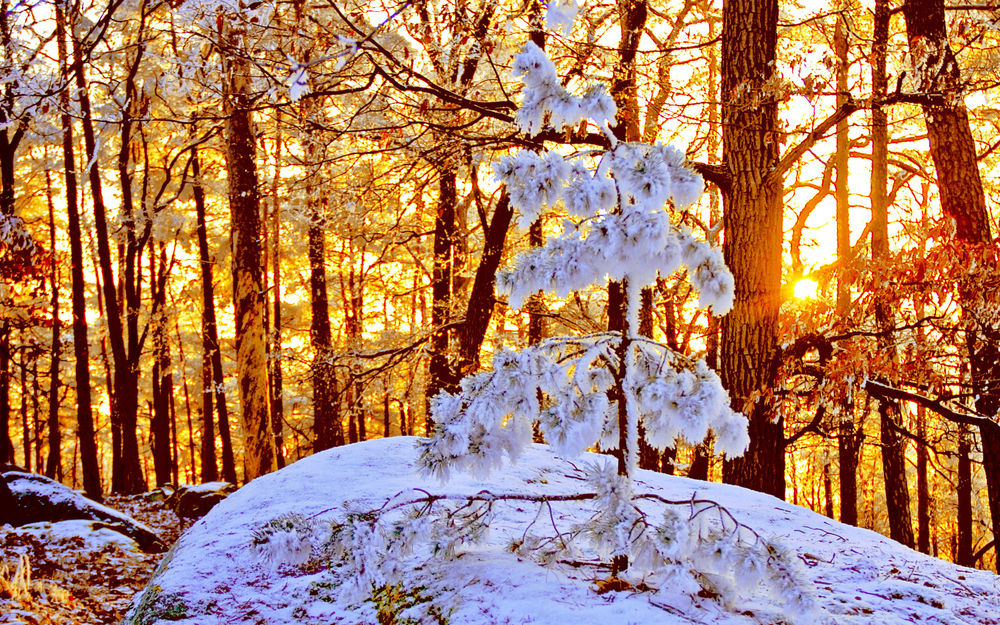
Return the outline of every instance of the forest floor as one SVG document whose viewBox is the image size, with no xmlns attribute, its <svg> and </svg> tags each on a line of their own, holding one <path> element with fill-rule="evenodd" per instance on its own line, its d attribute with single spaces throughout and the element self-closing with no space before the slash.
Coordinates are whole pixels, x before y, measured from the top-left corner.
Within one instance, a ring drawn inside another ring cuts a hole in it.
<svg viewBox="0 0 1000 625">
<path fill-rule="evenodd" d="M 74 535 L 44 536 L 16 532 L 9 526 L 0 526 L 0 625 L 108 625 L 118 623 L 128 609 L 133 598 L 146 584 L 164 554 L 143 554 L 128 540 L 95 540 Z M 179 517 L 161 501 L 147 501 L 141 496 L 112 496 L 106 499 L 105 504 L 130 516 L 154 529 L 169 548 L 193 520 Z"/>
</svg>

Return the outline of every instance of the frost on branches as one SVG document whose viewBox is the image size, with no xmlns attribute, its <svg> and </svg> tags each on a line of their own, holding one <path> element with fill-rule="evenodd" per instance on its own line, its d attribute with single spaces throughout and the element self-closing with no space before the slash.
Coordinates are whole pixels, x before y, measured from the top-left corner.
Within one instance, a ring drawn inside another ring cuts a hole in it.
<svg viewBox="0 0 1000 625">
<path fill-rule="evenodd" d="M 498 349 L 492 370 L 465 378 L 458 394 L 442 393 L 433 400 L 432 409 L 437 428 L 421 455 L 425 469 L 445 479 L 451 470 L 487 471 L 518 455 L 530 440 L 535 422 L 558 453 L 572 456 L 594 446 L 617 451 L 627 459 L 627 476 L 635 470 L 638 424 L 644 426 L 650 444 L 662 450 L 680 440 L 698 444 L 712 429 L 721 452 L 740 456 L 748 445 L 745 417 L 732 412 L 718 376 L 701 362 L 693 362 L 653 341 L 636 336 L 639 290 L 684 266 L 700 295 L 700 304 L 724 315 L 733 303 L 733 280 L 718 250 L 671 224 L 667 204 L 682 210 L 697 200 L 704 181 L 686 165 L 684 154 L 671 146 L 616 142 L 608 128 L 616 110 L 609 96 L 597 88 L 575 97 L 560 85 L 554 65 L 537 46 L 529 42 L 514 61 L 514 72 L 523 78 L 524 94 L 516 122 L 530 135 L 546 123 L 558 128 L 592 122 L 608 135 L 612 148 L 601 154 L 567 158 L 555 152 L 524 151 L 502 160 L 495 169 L 524 225 L 533 222 L 546 207 L 564 206 L 570 217 L 560 235 L 518 257 L 513 266 L 498 275 L 497 290 L 507 295 L 511 306 L 519 307 L 529 295 L 542 289 L 563 297 L 573 291 L 615 280 L 625 284 L 628 317 L 625 332 L 552 339 L 518 353 Z"/>
<path fill-rule="evenodd" d="M 576 467 L 579 492 L 556 494 L 533 491 L 444 495 L 421 490 L 403 491 L 377 509 L 346 510 L 316 551 L 334 565 L 341 592 L 353 592 L 359 601 L 402 584 L 426 589 L 427 595 L 447 597 L 448 563 L 486 540 L 496 515 L 521 518 L 524 530 L 506 538 L 510 552 L 543 565 L 587 567 L 596 578 L 609 568 L 616 583 L 649 591 L 673 611 L 712 596 L 732 609 L 741 593 L 772 595 L 783 619 L 809 615 L 813 601 L 794 574 L 795 559 L 742 524 L 717 503 L 702 500 L 670 501 L 634 488 L 640 423 L 651 446 L 662 450 L 682 441 L 698 444 L 714 431 L 716 448 L 731 456 L 742 455 L 749 443 L 746 418 L 732 411 L 719 377 L 701 360 L 692 360 L 651 339 L 637 336 L 639 289 L 685 266 L 703 305 L 722 315 L 733 305 L 733 279 L 718 250 L 671 223 L 667 207 L 686 208 L 702 193 L 703 180 L 686 165 L 683 153 L 670 146 L 616 142 L 609 129 L 615 114 L 614 102 L 601 87 L 575 96 L 560 85 L 554 65 L 537 46 L 529 42 L 513 64 L 524 84 L 523 101 L 515 121 L 526 134 L 590 122 L 603 131 L 612 145 L 605 152 L 568 158 L 555 152 L 521 152 L 501 161 L 495 169 L 524 225 L 533 222 L 545 208 L 563 207 L 569 216 L 560 235 L 521 256 L 498 277 L 498 289 L 516 307 L 538 289 L 561 295 L 612 280 L 623 282 L 628 311 L 624 331 L 552 338 L 518 352 L 498 348 L 490 370 L 464 378 L 457 393 L 441 393 L 431 401 L 436 431 L 420 445 L 419 470 L 445 480 L 456 470 L 481 476 L 515 459 L 530 445 L 536 424 L 555 453 L 569 459 L 595 447 L 618 455 Z M 261 537 L 261 545 L 284 545 L 295 528 Z M 301 552 L 290 552 L 289 561 L 301 559 Z"/>
</svg>

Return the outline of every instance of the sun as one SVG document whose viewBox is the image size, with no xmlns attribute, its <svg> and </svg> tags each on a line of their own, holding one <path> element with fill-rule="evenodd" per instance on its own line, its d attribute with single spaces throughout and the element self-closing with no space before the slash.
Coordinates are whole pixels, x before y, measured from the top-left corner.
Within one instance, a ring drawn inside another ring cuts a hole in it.
<svg viewBox="0 0 1000 625">
<path fill-rule="evenodd" d="M 810 278 L 802 278 L 797 281 L 794 286 L 794 297 L 798 299 L 804 299 L 817 298 L 819 287 L 818 281 Z"/>
</svg>

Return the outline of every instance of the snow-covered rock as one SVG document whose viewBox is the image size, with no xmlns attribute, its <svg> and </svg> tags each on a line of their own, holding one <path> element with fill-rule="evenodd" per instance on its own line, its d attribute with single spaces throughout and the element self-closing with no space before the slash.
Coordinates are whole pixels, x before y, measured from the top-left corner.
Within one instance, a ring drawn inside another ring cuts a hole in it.
<svg viewBox="0 0 1000 625">
<path fill-rule="evenodd" d="M 27 523 L 53 523 L 72 520 L 84 520 L 99 521 L 106 530 L 113 530 L 135 541 L 143 551 L 154 553 L 165 551 L 166 547 L 154 531 L 144 524 L 114 509 L 94 501 L 56 481 L 41 475 L 11 471 L 2 474 L 17 503 L 21 520 Z"/>
<path fill-rule="evenodd" d="M 27 524 L 11 530 L 12 534 L 19 536 L 29 536 L 55 549 L 68 548 L 86 552 L 98 552 L 112 547 L 125 551 L 140 551 L 139 546 L 137 542 L 124 534 L 117 528 L 103 521 L 76 519 L 53 522 L 38 522 Z"/>
<path fill-rule="evenodd" d="M 735 487 L 639 471 L 636 477 L 636 493 L 677 501 L 713 500 L 770 543 L 781 545 L 816 604 L 815 613 L 793 619 L 763 582 L 738 589 L 739 597 L 720 597 L 666 586 L 654 592 L 636 584 L 598 594 L 599 582 L 609 577 L 609 570 L 594 565 L 592 554 L 582 553 L 578 562 L 557 562 L 545 567 L 514 554 L 510 548 L 530 532 L 567 532 L 594 511 L 584 502 L 565 502 L 547 508 L 528 501 L 496 504 L 487 541 L 461 550 L 458 556 L 437 566 L 428 548 L 401 559 L 404 583 L 363 588 L 361 597 L 349 589 L 315 528 L 343 522 L 347 515 L 427 494 L 527 493 L 538 496 L 583 492 L 580 463 L 606 462 L 607 457 L 588 454 L 571 462 L 555 457 L 547 446 L 533 445 L 513 464 L 483 480 L 458 475 L 443 485 L 414 471 L 417 439 L 397 436 L 324 451 L 252 482 L 223 501 L 181 537 L 165 558 L 123 623 L 205 625 L 236 623 L 299 624 L 402 622 L 436 622 L 462 624 L 539 623 L 586 625 L 713 623 L 724 625 L 792 622 L 888 625 L 922 623 L 985 625 L 1000 622 L 1000 578 L 989 572 L 961 567 L 914 552 L 874 532 L 844 525 L 769 496 Z M 358 552 L 380 547 L 356 542 Z"/>
<path fill-rule="evenodd" d="M 179 516 L 195 518 L 204 517 L 214 506 L 236 490 L 235 485 L 222 481 L 216 481 L 197 485 L 182 485 L 168 498 L 167 503 L 175 512 Z"/>
</svg>

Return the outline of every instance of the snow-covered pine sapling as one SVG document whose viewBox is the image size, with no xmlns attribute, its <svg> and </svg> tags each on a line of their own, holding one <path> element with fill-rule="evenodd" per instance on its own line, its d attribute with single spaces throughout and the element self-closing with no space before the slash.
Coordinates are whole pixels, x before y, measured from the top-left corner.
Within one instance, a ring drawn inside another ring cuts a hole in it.
<svg viewBox="0 0 1000 625">
<path fill-rule="evenodd" d="M 683 209 L 698 199 L 704 181 L 687 166 L 683 153 L 670 146 L 618 142 L 609 129 L 616 112 L 614 102 L 600 85 L 575 95 L 560 84 L 555 67 L 540 48 L 529 42 L 515 59 L 514 68 L 524 83 L 523 99 L 514 121 L 526 135 L 592 123 L 608 137 L 609 149 L 570 157 L 554 152 L 520 152 L 500 161 L 494 169 L 526 226 L 546 208 L 563 207 L 570 216 L 560 234 L 524 254 L 498 276 L 498 289 L 515 308 L 540 289 L 562 295 L 613 280 L 623 283 L 627 310 L 624 331 L 552 338 L 517 352 L 501 348 L 494 353 L 492 369 L 465 377 L 456 393 L 442 392 L 431 401 L 436 431 L 419 445 L 419 469 L 444 480 L 457 471 L 483 475 L 518 457 L 531 442 L 535 423 L 556 453 L 568 459 L 596 446 L 616 453 L 618 462 L 590 461 L 555 470 L 582 486 L 579 492 L 553 492 L 533 483 L 497 492 L 436 494 L 420 488 L 400 492 L 379 507 L 349 502 L 330 519 L 309 520 L 314 535 L 328 536 L 311 554 L 310 566 L 329 566 L 339 592 L 362 603 L 391 589 L 419 587 L 438 604 L 455 595 L 456 580 L 448 565 L 470 547 L 485 542 L 497 519 L 523 521 L 524 530 L 500 538 L 515 555 L 543 564 L 567 563 L 599 570 L 611 563 L 613 574 L 633 586 L 657 591 L 657 601 L 673 610 L 712 596 L 729 606 L 761 587 L 775 598 L 780 620 L 811 611 L 812 601 L 794 573 L 796 562 L 712 500 L 671 500 L 634 489 L 640 423 L 651 446 L 663 450 L 679 441 L 700 442 L 713 430 L 717 449 L 731 456 L 743 454 L 749 442 L 745 417 L 732 411 L 720 379 L 703 361 L 691 359 L 637 333 L 640 288 L 685 266 L 702 304 L 721 316 L 733 305 L 733 279 L 717 250 L 671 222 L 668 207 Z M 263 554 L 288 553 L 289 536 L 299 531 L 280 523 L 261 535 L 258 547 Z M 301 556 L 297 550 L 283 560 L 292 564 Z"/>
<path fill-rule="evenodd" d="M 616 488 L 608 489 L 608 509 L 622 511 L 611 552 L 616 575 L 626 568 L 630 554 L 632 477 L 637 464 L 639 424 L 643 424 L 649 443 L 661 450 L 680 440 L 700 443 L 712 429 L 719 449 L 729 455 L 741 455 L 748 445 L 745 417 L 730 410 L 728 396 L 717 375 L 701 361 L 693 361 L 652 340 L 637 335 L 640 289 L 684 266 L 700 295 L 700 304 L 724 315 L 732 305 L 733 280 L 718 250 L 671 223 L 667 204 L 682 210 L 695 201 L 704 188 L 702 178 L 687 166 L 684 154 L 671 146 L 618 142 L 609 129 L 615 114 L 615 103 L 599 85 L 575 96 L 560 84 L 555 67 L 540 48 L 529 42 L 515 60 L 514 69 L 524 83 L 523 101 L 515 119 L 521 130 L 531 136 L 551 125 L 557 130 L 592 122 L 609 138 L 609 150 L 568 158 L 556 152 L 521 151 L 500 161 L 495 169 L 524 225 L 533 222 L 544 209 L 562 203 L 570 217 L 560 234 L 524 254 L 498 276 L 498 289 L 515 309 L 538 289 L 562 295 L 612 280 L 622 283 L 627 310 L 622 331 L 551 339 L 517 353 L 501 349 L 494 355 L 493 370 L 466 377 L 457 393 L 441 393 L 431 402 L 436 429 L 421 451 L 423 469 L 444 478 L 454 469 L 478 472 L 491 470 L 507 458 L 514 459 L 531 439 L 535 422 L 558 453 L 572 456 L 596 445 L 618 455 Z"/>
</svg>

